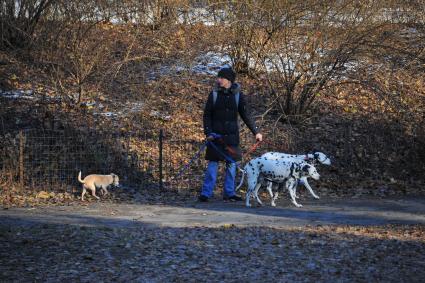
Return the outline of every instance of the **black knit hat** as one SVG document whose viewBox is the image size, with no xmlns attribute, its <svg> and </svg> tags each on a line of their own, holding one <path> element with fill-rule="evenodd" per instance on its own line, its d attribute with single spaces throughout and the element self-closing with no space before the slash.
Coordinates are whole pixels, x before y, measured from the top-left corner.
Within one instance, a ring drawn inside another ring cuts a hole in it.
<svg viewBox="0 0 425 283">
<path fill-rule="evenodd" d="M 233 69 L 229 67 L 225 67 L 225 68 L 220 69 L 217 75 L 217 77 L 225 78 L 233 83 L 234 83 L 236 78 L 236 74 L 233 70 Z"/>
</svg>

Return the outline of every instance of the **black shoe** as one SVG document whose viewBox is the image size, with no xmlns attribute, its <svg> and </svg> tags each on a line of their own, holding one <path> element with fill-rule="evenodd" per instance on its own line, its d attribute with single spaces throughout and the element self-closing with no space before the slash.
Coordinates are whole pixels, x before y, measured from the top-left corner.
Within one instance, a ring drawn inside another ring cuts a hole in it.
<svg viewBox="0 0 425 283">
<path fill-rule="evenodd" d="M 242 197 L 235 195 L 234 195 L 230 197 L 225 197 L 222 199 L 234 202 L 238 201 L 242 201 L 243 200 Z"/>
<path fill-rule="evenodd" d="M 205 195 L 200 195 L 198 198 L 199 201 L 202 202 L 208 202 L 208 197 L 204 196 Z"/>
</svg>

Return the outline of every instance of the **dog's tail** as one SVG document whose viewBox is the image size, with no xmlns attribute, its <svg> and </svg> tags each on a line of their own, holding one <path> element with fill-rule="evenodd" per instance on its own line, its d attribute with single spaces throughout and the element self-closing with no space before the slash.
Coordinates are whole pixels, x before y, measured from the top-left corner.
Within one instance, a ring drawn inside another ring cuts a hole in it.
<svg viewBox="0 0 425 283">
<path fill-rule="evenodd" d="M 79 182 L 84 184 L 85 183 L 81 178 L 81 171 L 79 171 L 78 178 L 78 180 Z"/>
<path fill-rule="evenodd" d="M 238 170 L 242 172 L 242 176 L 239 184 L 236 189 L 236 191 L 239 191 L 240 188 L 243 184 L 244 178 L 246 171 L 245 169 L 240 169 L 238 166 Z"/>
</svg>

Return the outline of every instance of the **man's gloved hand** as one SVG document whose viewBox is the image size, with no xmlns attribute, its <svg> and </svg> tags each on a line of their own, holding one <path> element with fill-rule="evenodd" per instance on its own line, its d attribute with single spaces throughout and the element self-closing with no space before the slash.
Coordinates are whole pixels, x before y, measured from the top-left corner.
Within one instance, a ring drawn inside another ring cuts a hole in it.
<svg viewBox="0 0 425 283">
<path fill-rule="evenodd" d="M 213 140 L 221 138 L 221 135 L 214 133 L 210 133 L 209 135 L 208 133 L 206 140 L 209 141 L 213 141 Z"/>
</svg>

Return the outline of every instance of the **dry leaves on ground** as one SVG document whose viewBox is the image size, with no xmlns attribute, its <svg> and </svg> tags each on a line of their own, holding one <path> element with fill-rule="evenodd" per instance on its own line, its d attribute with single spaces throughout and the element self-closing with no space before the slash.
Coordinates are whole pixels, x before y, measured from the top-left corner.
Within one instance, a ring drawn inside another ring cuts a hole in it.
<svg viewBox="0 0 425 283">
<path fill-rule="evenodd" d="M 10 226 L 3 223 L 0 227 L 0 241 L 5 244 L 0 246 L 0 271 L 4 281 L 31 281 L 56 282 L 63 280 L 69 281 L 160 282 L 216 282 L 220 281 L 233 282 L 261 281 L 265 282 L 360 281 L 377 282 L 418 282 L 423 280 L 425 265 L 425 226 L 401 226 L 391 225 L 376 227 L 328 226 L 276 229 L 260 227 L 241 228 L 233 225 L 216 228 L 195 227 L 191 228 L 175 228 L 147 226 L 141 225 L 130 228 L 88 227 L 42 224 L 27 226 Z"/>
</svg>

